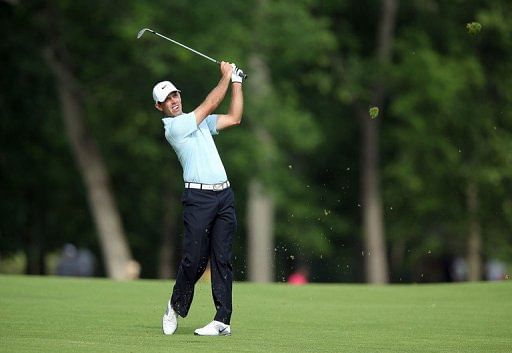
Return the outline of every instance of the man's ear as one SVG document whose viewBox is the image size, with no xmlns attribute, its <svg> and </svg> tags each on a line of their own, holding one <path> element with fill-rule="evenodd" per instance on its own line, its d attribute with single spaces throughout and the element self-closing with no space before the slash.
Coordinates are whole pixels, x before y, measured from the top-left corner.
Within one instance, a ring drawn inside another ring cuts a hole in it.
<svg viewBox="0 0 512 353">
<path fill-rule="evenodd" d="M 161 112 L 163 112 L 163 109 L 157 101 L 155 104 L 155 108 Z"/>
</svg>

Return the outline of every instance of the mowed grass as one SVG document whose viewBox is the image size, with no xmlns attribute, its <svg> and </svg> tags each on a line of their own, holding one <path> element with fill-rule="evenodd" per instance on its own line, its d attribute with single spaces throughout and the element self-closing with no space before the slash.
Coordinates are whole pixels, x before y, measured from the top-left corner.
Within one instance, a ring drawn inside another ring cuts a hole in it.
<svg viewBox="0 0 512 353">
<path fill-rule="evenodd" d="M 211 298 L 209 283 L 199 283 L 189 317 L 180 320 L 177 332 L 172 337 L 161 334 L 161 319 L 172 285 L 171 281 L 144 280 L 129 282 L 119 282 L 102 279 L 84 279 L 20 276 L 0 276 L 0 352 L 295 352 L 512 352 L 512 282 L 464 284 L 402 285 L 379 286 L 336 284 L 313 284 L 297 287 L 281 284 L 268 284 L 234 283 L 234 313 L 232 319 L 232 337 L 198 337 L 193 335 L 193 330 L 212 320 L 214 309 Z"/>
</svg>

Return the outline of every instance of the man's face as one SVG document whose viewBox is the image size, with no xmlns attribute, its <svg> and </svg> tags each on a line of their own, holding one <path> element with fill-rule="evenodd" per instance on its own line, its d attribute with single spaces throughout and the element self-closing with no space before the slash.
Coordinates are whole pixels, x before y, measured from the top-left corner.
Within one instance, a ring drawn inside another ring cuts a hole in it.
<svg viewBox="0 0 512 353">
<path fill-rule="evenodd" d="M 164 102 L 155 103 L 155 108 L 162 112 L 167 116 L 175 117 L 183 114 L 182 110 L 181 97 L 179 92 L 175 91 L 169 94 Z"/>
</svg>

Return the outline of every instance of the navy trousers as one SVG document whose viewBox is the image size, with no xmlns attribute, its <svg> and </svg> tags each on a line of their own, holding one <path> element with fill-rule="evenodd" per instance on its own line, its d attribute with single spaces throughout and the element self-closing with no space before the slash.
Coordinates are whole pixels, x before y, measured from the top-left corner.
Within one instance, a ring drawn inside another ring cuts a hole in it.
<svg viewBox="0 0 512 353">
<path fill-rule="evenodd" d="M 237 225 L 235 209 L 234 194 L 230 187 L 221 191 L 216 191 L 192 189 L 185 189 L 182 197 L 184 226 L 183 252 L 171 298 L 171 304 L 174 310 L 182 317 L 186 317 L 194 296 L 194 286 L 206 269 L 208 261 L 210 259 L 212 294 L 216 310 L 215 320 L 229 325 L 232 312 L 232 285 L 233 279 L 232 256 L 232 244 Z"/>
</svg>

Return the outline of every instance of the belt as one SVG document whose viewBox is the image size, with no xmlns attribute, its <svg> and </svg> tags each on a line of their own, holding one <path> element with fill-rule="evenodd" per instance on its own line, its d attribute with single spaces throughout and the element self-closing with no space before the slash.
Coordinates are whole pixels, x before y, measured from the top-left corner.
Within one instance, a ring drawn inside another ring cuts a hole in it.
<svg viewBox="0 0 512 353">
<path fill-rule="evenodd" d="M 216 191 L 221 191 L 230 187 L 230 185 L 229 181 L 226 181 L 226 182 L 214 184 L 206 184 L 189 182 L 185 182 L 185 188 Z"/>
</svg>

